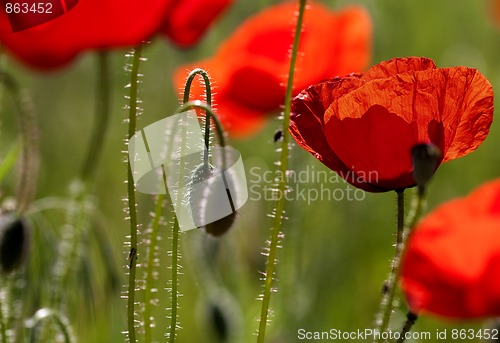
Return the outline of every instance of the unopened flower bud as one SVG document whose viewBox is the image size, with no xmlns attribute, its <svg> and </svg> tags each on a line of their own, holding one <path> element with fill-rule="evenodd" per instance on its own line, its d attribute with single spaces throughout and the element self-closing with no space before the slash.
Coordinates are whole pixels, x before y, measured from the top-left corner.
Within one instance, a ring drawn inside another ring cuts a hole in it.
<svg viewBox="0 0 500 343">
<path fill-rule="evenodd" d="M 187 195 L 193 221 L 197 228 L 204 227 L 206 232 L 214 236 L 219 236 L 225 233 L 234 225 L 238 207 L 237 197 L 240 196 L 241 186 L 238 182 L 238 174 L 233 167 L 232 150 L 227 150 L 225 155 L 227 160 L 225 165 L 221 162 L 223 157 L 222 150 L 220 150 L 225 148 L 214 149 L 213 158 L 215 167 L 207 163 L 201 164 L 195 168 L 191 176 L 189 190 Z"/>
<path fill-rule="evenodd" d="M 413 173 L 413 177 L 418 186 L 423 187 L 430 179 L 433 175 L 439 164 L 441 157 L 441 151 L 435 144 L 431 143 L 416 144 L 411 150 L 413 166 L 414 168 Z"/>
<path fill-rule="evenodd" d="M 23 218 L 11 213 L 5 213 L 0 215 L 0 267 L 3 273 L 9 273 L 19 267 L 25 258 L 28 250 L 29 242 L 29 228 L 27 223 Z"/>
</svg>

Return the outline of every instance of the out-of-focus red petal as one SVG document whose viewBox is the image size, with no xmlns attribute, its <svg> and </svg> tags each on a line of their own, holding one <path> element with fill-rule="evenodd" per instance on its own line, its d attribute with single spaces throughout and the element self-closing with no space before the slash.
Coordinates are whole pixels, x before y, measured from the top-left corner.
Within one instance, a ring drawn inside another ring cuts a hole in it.
<svg viewBox="0 0 500 343">
<path fill-rule="evenodd" d="M 219 105 L 218 109 L 221 116 L 227 118 L 238 113 L 260 113 L 261 116 L 278 111 L 283 103 L 289 66 L 289 56 L 294 32 L 297 3 L 287 2 L 269 8 L 247 20 L 224 42 L 209 63 L 218 89 L 215 99 Z M 370 55 L 371 23 L 365 10 L 359 7 L 352 7 L 336 13 L 314 2 L 309 5 L 304 18 L 303 33 L 301 37 L 294 79 L 294 95 L 303 88 L 336 75 L 359 71 L 365 67 Z M 231 112 L 225 109 L 224 103 L 230 103 L 232 107 Z M 235 106 L 239 107 L 239 111 L 233 111 Z M 258 118 L 253 115 L 246 118 Z M 245 130 L 249 135 L 253 131 Z"/>
<path fill-rule="evenodd" d="M 407 251 L 403 259 L 402 272 L 402 284 L 411 308 L 415 313 L 426 312 L 452 318 L 478 318 L 500 315 L 500 290 L 497 286 L 500 280 L 500 217 L 495 210 L 500 200 L 500 180 L 496 180 L 481 187 L 465 198 L 449 202 L 441 206 L 429 215 L 418 225 L 410 239 Z"/>
<path fill-rule="evenodd" d="M 331 12 L 326 8 L 317 4 L 310 6 L 306 13 L 304 26 L 294 78 L 294 95 L 299 93 L 303 89 L 314 83 L 338 76 L 344 76 L 350 73 L 359 72 L 365 69 L 369 62 L 371 54 L 372 25 L 369 15 L 365 9 L 359 6 L 348 7 L 338 12 Z M 326 42 L 325 37 L 330 37 Z M 288 81 L 284 77 L 283 82 Z"/>
<path fill-rule="evenodd" d="M 232 3 L 232 0 L 182 0 L 173 2 L 167 11 L 166 17 L 164 21 L 163 33 L 179 46 L 184 47 L 190 46 L 198 41 L 201 36 L 218 16 Z"/>
<path fill-rule="evenodd" d="M 353 6 L 345 9 L 337 15 L 335 21 L 337 35 L 340 39 L 334 41 L 335 50 L 331 53 L 332 58 L 330 70 L 335 74 L 327 73 L 323 78 L 329 78 L 333 76 L 343 76 L 355 72 L 363 71 L 370 62 L 370 55 L 372 35 L 372 23 L 369 15 L 364 8 L 357 6 Z"/>
<path fill-rule="evenodd" d="M 5 11 L 0 11 L 0 40 L 9 52 L 13 54 L 26 64 L 39 69 L 52 69 L 60 67 L 72 60 L 81 51 L 89 49 L 106 49 L 115 47 L 136 46 L 154 34 L 163 22 L 166 9 L 171 1 L 159 0 L 143 0 L 139 2 L 135 0 L 86 0 L 80 2 L 66 14 L 45 24 L 34 27 L 30 29 L 14 33 L 12 31 Z"/>
</svg>

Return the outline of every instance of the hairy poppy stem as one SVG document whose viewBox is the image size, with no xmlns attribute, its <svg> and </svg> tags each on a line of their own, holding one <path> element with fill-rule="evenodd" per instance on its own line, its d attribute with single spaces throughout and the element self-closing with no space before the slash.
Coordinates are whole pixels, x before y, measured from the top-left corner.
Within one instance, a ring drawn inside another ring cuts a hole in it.
<svg viewBox="0 0 500 343">
<path fill-rule="evenodd" d="M 95 110 L 94 125 L 87 154 L 82 170 L 81 175 L 82 180 L 85 182 L 94 177 L 103 148 L 104 139 L 109 125 L 110 103 L 110 93 L 111 87 L 109 59 L 108 52 L 100 52 L 98 55 L 98 66 Z"/>
<path fill-rule="evenodd" d="M 165 198 L 165 194 L 159 194 L 156 202 L 153 222 L 151 228 L 151 234 L 149 238 L 148 254 L 147 259 L 147 268 L 145 280 L 144 307 L 143 317 L 144 321 L 144 332 L 145 342 L 148 343 L 152 341 L 152 326 L 151 317 L 153 277 L 154 269 L 156 245 L 157 245 L 160 222 L 161 215 Z"/>
<path fill-rule="evenodd" d="M 400 333 L 400 337 L 397 341 L 396 343 L 404 343 L 406 340 L 406 334 L 411 331 L 412 326 L 413 326 L 418 318 L 418 316 L 410 311 L 407 314 L 407 319 Z"/>
<path fill-rule="evenodd" d="M 147 259 L 147 266 L 145 288 L 144 314 L 145 343 L 151 342 L 152 338 L 151 321 L 151 293 L 153 278 L 153 270 L 155 254 L 155 249 L 158 238 L 158 232 L 161 213 L 165 199 L 165 194 L 159 194 L 156 201 L 155 209 L 155 213 L 151 230 L 151 234 Z M 178 271 L 177 273 L 178 257 L 179 229 L 177 220 L 176 219 L 173 226 L 172 247 L 172 297 L 171 301 L 172 305 L 172 316 L 169 336 L 171 341 L 175 339 L 177 322 L 177 295 Z M 194 79 L 197 75 L 201 75 L 204 81 L 206 90 L 207 105 L 210 106 L 211 102 L 211 89 L 210 80 L 207 72 L 202 69 L 198 68 L 190 72 L 187 79 L 183 96 L 183 104 L 188 103 L 191 85 Z M 210 111 L 204 108 L 206 113 L 205 136 L 205 143 L 206 147 L 205 154 L 205 163 L 208 163 L 208 156 L 210 125 Z M 166 180 L 165 170 L 162 177 Z M 172 142 L 167 147 L 172 146 Z M 171 154 L 167 152 L 167 157 Z M 171 138 L 173 140 L 173 134 Z"/>
<path fill-rule="evenodd" d="M 0 80 L 11 94 L 13 98 L 18 111 L 19 125 L 22 146 L 19 167 L 20 171 L 18 177 L 17 202 L 18 212 L 23 213 L 29 206 L 35 196 L 38 173 L 39 161 L 39 134 L 34 113 L 33 105 L 27 95 L 21 90 L 13 76 L 4 71 L 0 71 Z"/>
<path fill-rule="evenodd" d="M 402 256 L 404 255 L 407 245 L 408 238 L 410 237 L 411 233 L 422 213 L 425 193 L 425 188 L 422 186 L 418 186 L 417 189 L 416 196 L 413 201 L 411 210 L 408 216 L 409 220 L 406 224 L 402 234 L 399 253 L 393 262 L 393 268 L 387 285 L 387 289 L 381 301 L 379 317 L 377 321 L 377 328 L 380 334 L 375 342 L 380 343 L 384 342 L 382 333 L 387 331 L 393 310 L 394 306 L 396 289 L 397 283 L 400 277 Z M 398 214 L 398 225 L 399 223 L 399 212 Z M 399 203 L 399 194 L 398 196 L 398 205 Z"/>
<path fill-rule="evenodd" d="M 128 204 L 130 227 L 130 243 L 129 262 L 128 301 L 128 337 L 130 342 L 136 343 L 135 312 L 136 268 L 137 254 L 137 233 L 138 229 L 136 209 L 135 190 L 130 160 L 128 160 L 128 173 L 127 182 Z M 136 129 L 136 122 L 138 111 L 138 87 L 139 67 L 141 62 L 142 46 L 138 46 L 132 50 L 132 55 L 133 59 L 132 63 L 130 88 L 128 110 L 129 108 L 128 129 L 128 138 L 132 137 L 135 133 Z"/>
<path fill-rule="evenodd" d="M 258 333 L 257 340 L 258 343 L 264 343 L 265 339 L 266 329 L 268 322 L 269 311 L 275 267 L 278 245 L 280 238 L 280 230 L 282 223 L 286 199 L 282 196 L 277 200 L 274 215 L 273 226 L 271 232 L 269 250 L 267 256 L 267 262 L 265 276 L 264 290 L 262 296 L 262 303 Z M 281 149 L 279 165 L 281 175 L 286 175 L 288 167 L 289 141 L 289 136 L 287 132 L 289 128 L 295 66 L 297 58 L 303 20 L 307 0 L 299 0 L 299 8 L 291 55 L 287 86 L 284 101 L 284 112 L 282 126 L 283 138 L 281 142 Z M 286 178 L 281 178 L 278 185 L 278 190 L 279 194 L 285 194 L 286 188 Z"/>
<path fill-rule="evenodd" d="M 200 68 L 196 68 L 190 72 L 186 81 L 183 98 L 183 104 L 188 103 L 189 99 L 191 85 L 195 77 L 198 75 L 202 76 L 205 86 L 205 93 L 206 101 L 207 105 L 211 107 L 212 101 L 212 96 L 211 89 L 210 78 L 207 72 Z M 204 161 L 205 165 L 208 165 L 209 149 L 210 141 L 210 117 L 208 111 L 205 111 L 205 128 L 204 132 L 205 136 L 205 144 Z"/>
</svg>

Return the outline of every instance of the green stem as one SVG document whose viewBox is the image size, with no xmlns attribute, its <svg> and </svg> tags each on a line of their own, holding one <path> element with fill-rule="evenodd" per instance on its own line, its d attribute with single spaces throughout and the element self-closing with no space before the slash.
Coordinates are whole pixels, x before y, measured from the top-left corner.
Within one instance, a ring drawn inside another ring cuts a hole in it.
<svg viewBox="0 0 500 343">
<path fill-rule="evenodd" d="M 209 105 L 205 104 L 200 101 L 196 100 L 197 101 L 190 101 L 182 105 L 177 109 L 176 113 L 184 112 L 193 109 L 197 108 L 202 109 L 209 114 L 210 118 L 214 121 L 217 135 L 218 137 L 219 143 L 223 148 L 225 145 L 225 139 L 223 126 L 218 118 L 214 113 Z"/>
<path fill-rule="evenodd" d="M 277 252 L 277 248 L 280 237 L 280 230 L 282 223 L 286 197 L 281 196 L 277 201 L 275 211 L 266 268 L 264 290 L 262 298 L 262 304 L 257 342 L 264 343 L 269 311 Z M 304 14 L 307 0 L 299 0 L 299 9 L 291 56 L 289 72 L 284 104 L 284 113 L 282 125 L 283 138 L 281 145 L 280 164 L 279 164 L 281 175 L 286 175 L 288 165 L 289 143 L 289 135 L 286 133 L 289 129 L 294 75 L 301 33 Z M 278 187 L 278 194 L 285 194 L 286 188 L 286 178 L 281 178 Z"/>
<path fill-rule="evenodd" d="M 225 144 L 224 130 L 217 116 L 215 115 L 210 106 L 199 101 L 191 101 L 193 102 L 188 102 L 182 105 L 177 109 L 177 113 L 183 112 L 188 110 L 197 108 L 205 110 L 206 115 L 211 117 L 215 124 L 216 129 L 219 142 L 222 148 L 221 151 L 221 160 L 222 158 L 221 168 L 224 172 L 226 170 L 227 162 Z M 226 189 L 230 189 L 229 188 L 225 173 L 223 172 L 221 175 Z M 233 205 L 233 201 L 230 193 L 228 190 L 227 194 L 232 207 Z"/>
<path fill-rule="evenodd" d="M 394 258 L 394 260 L 396 260 L 400 257 L 399 254 L 401 251 L 401 244 L 403 243 L 404 225 L 404 210 L 405 212 L 404 203 L 404 189 L 396 191 L 397 195 L 397 229 L 396 250 L 396 254 Z"/>
<path fill-rule="evenodd" d="M 179 277 L 179 243 L 180 229 L 178 220 L 176 216 L 174 216 L 174 223 L 172 231 L 172 262 L 171 266 L 172 270 L 171 279 L 171 312 L 169 332 L 168 339 L 169 343 L 173 343 L 175 342 L 177 327 L 178 305 L 179 291 L 178 287 Z M 181 142 L 179 178 L 179 184 L 184 178 L 184 151 L 185 145 L 184 141 L 186 134 L 186 130 L 185 125 L 181 125 Z M 175 208 L 180 208 L 182 201 L 182 195 L 177 192 Z"/>
<path fill-rule="evenodd" d="M 183 100 L 183 105 L 175 113 L 183 112 L 195 108 L 199 108 L 204 109 L 206 114 L 205 123 L 205 147 L 206 145 L 204 160 L 208 164 L 209 135 L 210 133 L 210 116 L 214 119 L 222 146 L 224 146 L 224 138 L 222 128 L 218 120 L 211 110 L 211 88 L 209 76 L 203 69 L 197 68 L 190 72 L 185 85 Z M 171 309 L 172 307 L 169 335 L 169 342 L 175 342 L 177 323 L 178 297 L 178 271 L 179 249 L 179 224 L 176 217 L 174 221 L 172 237 L 172 270 Z M 193 102 L 189 102 L 189 97 L 191 85 L 194 79 L 198 75 L 202 76 L 205 84 L 207 104 L 205 105 L 198 101 Z M 177 198 L 177 206 L 180 206 L 181 197 L 178 193 Z M 181 164 L 180 179 L 184 178 L 183 177 L 182 157 Z M 184 139 L 185 132 L 182 132 L 182 139 Z M 159 198 L 156 207 L 158 209 L 160 198 Z M 185 145 L 181 144 L 181 150 Z M 182 151 L 181 156 L 183 155 Z"/>
<path fill-rule="evenodd" d="M 175 342 L 177 325 L 177 321 L 178 299 L 179 296 L 178 291 L 178 276 L 179 244 L 179 237 L 180 233 L 179 224 L 177 219 L 175 216 L 174 221 L 172 239 L 172 281 L 171 279 L 172 284 L 171 293 L 172 291 L 171 304 L 171 318 L 169 332 L 169 343 Z M 178 194 L 178 199 L 182 198 Z"/>
<path fill-rule="evenodd" d="M 30 342 L 37 342 L 36 335 L 35 333 L 37 328 L 44 320 L 52 318 L 54 319 L 62 334 L 64 338 L 64 343 L 71 343 L 74 341 L 71 332 L 72 331 L 67 319 L 63 316 L 57 312 L 51 309 L 44 308 L 37 311 L 31 319 L 27 320 L 26 326 L 31 330 L 30 338 Z"/>
<path fill-rule="evenodd" d="M 196 76 L 199 75 L 203 78 L 205 85 L 205 90 L 206 102 L 210 107 L 211 105 L 211 98 L 212 100 L 211 89 L 210 78 L 207 72 L 204 70 L 200 68 L 196 68 L 190 72 L 186 81 L 183 97 L 183 103 L 185 103 L 189 102 L 190 89 L 193 81 Z"/>
<path fill-rule="evenodd" d="M 400 337 L 397 341 L 396 343 L 404 343 L 406 340 L 406 334 L 411 331 L 412 326 L 413 326 L 418 318 L 418 316 L 412 312 L 408 312 L 407 315 L 407 319 L 400 333 Z"/>
<path fill-rule="evenodd" d="M 418 187 L 416 197 L 413 202 L 411 211 L 408 217 L 410 218 L 403 231 L 401 239 L 401 243 L 399 246 L 399 253 L 397 253 L 394 261 L 393 262 L 393 269 L 388 282 L 387 292 L 383 297 L 381 303 L 380 319 L 379 319 L 377 328 L 381 334 L 375 342 L 379 343 L 383 342 L 382 335 L 383 332 L 387 331 L 393 310 L 396 290 L 396 286 L 400 276 L 400 270 L 402 258 L 400 257 L 404 256 L 407 246 L 407 242 L 416 224 L 422 213 L 425 193 L 423 187 Z"/>
<path fill-rule="evenodd" d="M 34 113 L 33 105 L 27 95 L 23 93 L 14 78 L 9 74 L 0 70 L 0 80 L 10 92 L 18 110 L 19 125 L 22 144 L 22 152 L 20 162 L 20 169 L 17 194 L 18 210 L 21 214 L 28 208 L 34 197 L 36 191 L 36 187 L 39 163 L 38 147 L 39 145 L 39 134 Z"/>
<path fill-rule="evenodd" d="M 130 342 L 136 342 L 135 317 L 135 297 L 136 279 L 137 243 L 137 222 L 136 205 L 134 181 L 131 169 L 130 160 L 128 160 L 128 175 L 127 179 L 128 201 L 128 206 L 130 225 L 130 242 L 129 265 L 128 302 L 128 337 Z M 133 49 L 133 59 L 131 73 L 129 100 L 128 138 L 130 138 L 135 134 L 136 128 L 136 119 L 138 111 L 138 86 L 139 68 L 141 60 L 142 51 L 142 47 L 140 46 Z"/>
<path fill-rule="evenodd" d="M 153 279 L 153 275 L 155 259 L 156 246 L 158 238 L 158 232 L 160 224 L 161 213 L 163 208 L 163 204 L 165 199 L 165 194 L 158 194 L 155 210 L 155 214 L 151 229 L 151 233 L 147 261 L 147 268 L 145 284 L 144 315 L 145 342 L 148 343 L 152 341 L 151 318 L 151 306 L 152 308 L 151 298 Z"/>
<path fill-rule="evenodd" d="M 8 343 L 7 329 L 6 318 L 4 318 L 4 307 L 5 305 L 3 301 L 4 301 L 4 297 L 0 295 L 0 333 L 1 343 Z M 0 292 L 3 292 L 5 289 L 1 288 L 0 287 Z"/>
<path fill-rule="evenodd" d="M 95 110 L 94 125 L 90 142 L 86 158 L 81 173 L 81 177 L 84 182 L 89 180 L 94 176 L 100 157 L 102 154 L 104 139 L 109 125 L 110 105 L 110 74 L 109 57 L 107 52 L 100 52 L 98 55 L 98 68 L 96 94 L 96 105 Z"/>
<path fill-rule="evenodd" d="M 212 97 L 210 79 L 208 73 L 204 70 L 200 68 L 196 68 L 190 72 L 186 81 L 183 98 L 183 104 L 189 102 L 189 98 L 191 85 L 195 77 L 198 75 L 202 76 L 205 86 L 205 90 L 206 104 L 210 107 L 212 103 Z M 210 133 L 210 121 L 209 112 L 205 110 L 205 138 L 204 136 L 205 143 L 204 162 L 206 166 L 208 163 L 209 149 L 210 141 L 209 143 Z"/>
</svg>

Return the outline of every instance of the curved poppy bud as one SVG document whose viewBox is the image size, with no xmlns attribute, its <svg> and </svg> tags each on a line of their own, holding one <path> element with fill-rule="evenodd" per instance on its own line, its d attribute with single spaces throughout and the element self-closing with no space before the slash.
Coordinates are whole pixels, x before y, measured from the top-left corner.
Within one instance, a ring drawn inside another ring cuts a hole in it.
<svg viewBox="0 0 500 343">
<path fill-rule="evenodd" d="M 12 213 L 5 213 L 0 216 L 0 267 L 3 273 L 10 273 L 20 266 L 26 257 L 29 245 L 29 227 L 25 219 Z"/>
</svg>

